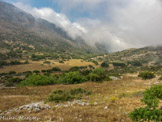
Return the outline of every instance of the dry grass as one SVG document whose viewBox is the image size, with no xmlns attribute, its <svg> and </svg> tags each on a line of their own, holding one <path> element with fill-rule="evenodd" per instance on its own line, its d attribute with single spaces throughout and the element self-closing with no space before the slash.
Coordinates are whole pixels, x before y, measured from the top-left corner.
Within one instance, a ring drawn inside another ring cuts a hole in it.
<svg viewBox="0 0 162 122">
<path fill-rule="evenodd" d="M 55 121 L 72 122 L 79 122 L 77 121 L 86 122 L 118 122 L 123 121 L 128 122 L 132 121 L 128 118 L 128 113 L 132 111 L 135 108 L 144 106 L 144 104 L 139 100 L 143 97 L 139 96 L 129 96 L 117 97 L 122 93 L 131 95 L 132 94 L 140 91 L 144 91 L 145 89 L 150 87 L 150 85 L 155 83 L 157 79 L 154 79 L 150 81 L 144 81 L 132 76 L 125 75 L 122 80 L 115 81 L 109 82 L 98 83 L 90 82 L 80 84 L 72 85 L 55 85 L 49 86 L 31 87 L 27 87 L 12 89 L 6 89 L 0 90 L 0 97 L 1 95 L 0 104 L 0 110 L 5 110 L 9 109 L 34 102 L 38 102 L 46 99 L 53 89 L 61 89 L 70 90 L 68 89 L 79 87 L 87 89 L 93 92 L 93 94 L 89 96 L 82 99 L 82 100 L 91 102 L 90 103 L 90 105 L 86 106 L 75 105 L 64 108 L 64 107 L 53 108 L 49 110 L 44 110 L 40 112 L 33 112 L 31 113 L 27 112 L 11 113 L 10 117 L 11 116 L 16 116 L 20 115 L 27 116 L 36 116 L 40 118 L 39 122 L 40 121 L 51 120 Z M 53 107 L 54 103 L 48 103 Z M 112 102 L 111 98 L 113 97 L 115 98 Z M 94 105 L 95 102 L 99 103 L 98 104 Z M 107 105 L 108 109 L 104 109 Z"/>
<path fill-rule="evenodd" d="M 0 68 L 0 73 L 6 73 L 10 71 L 16 71 L 17 73 L 22 72 L 28 71 L 39 70 L 39 71 L 44 70 L 51 69 L 53 67 L 58 67 L 62 70 L 64 71 L 69 69 L 70 67 L 77 66 L 83 66 L 94 65 L 94 63 L 90 62 L 81 61 L 80 59 L 71 59 L 73 60 L 66 61 L 63 63 L 59 63 L 58 61 L 48 60 L 49 61 L 52 63 L 48 64 L 43 64 L 44 61 L 28 61 L 31 63 L 27 64 L 17 65 L 10 66 L 6 66 L 2 68 Z"/>
</svg>

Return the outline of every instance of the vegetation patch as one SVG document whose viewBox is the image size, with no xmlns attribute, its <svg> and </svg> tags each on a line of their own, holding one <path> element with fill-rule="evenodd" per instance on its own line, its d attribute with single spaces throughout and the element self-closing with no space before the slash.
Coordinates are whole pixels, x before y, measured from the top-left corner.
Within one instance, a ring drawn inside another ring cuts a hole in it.
<svg viewBox="0 0 162 122">
<path fill-rule="evenodd" d="M 68 91 L 62 90 L 55 90 L 49 95 L 48 100 L 50 102 L 57 102 L 55 103 L 69 101 L 76 99 L 80 99 L 84 96 L 92 94 L 91 93 L 91 92 L 81 88 L 74 88 Z"/>
<path fill-rule="evenodd" d="M 76 84 L 84 82 L 88 81 L 86 80 L 88 79 L 84 76 L 82 76 L 80 72 L 76 71 L 74 72 L 65 73 L 63 76 L 60 77 L 59 82 L 59 83 L 68 84 Z"/>
<path fill-rule="evenodd" d="M 140 77 L 145 80 L 148 79 L 150 79 L 155 78 L 155 74 L 151 72 L 147 71 L 143 71 L 145 72 L 140 72 L 138 76 L 139 77 Z"/>
<path fill-rule="evenodd" d="M 146 104 L 146 107 L 137 109 L 133 109 L 135 110 L 129 114 L 129 117 L 134 121 L 162 121 L 162 110 L 160 109 L 158 109 L 159 104 L 159 100 L 162 100 L 162 85 L 156 85 L 158 86 L 154 86 L 149 89 L 148 89 L 144 92 L 144 96 L 142 100 L 141 101 Z"/>
<path fill-rule="evenodd" d="M 25 79 L 27 80 L 25 80 L 21 82 L 20 82 L 19 86 L 37 86 L 44 85 L 57 84 L 57 79 L 55 75 L 51 76 L 49 76 L 49 77 L 45 75 L 33 74 L 31 75 L 30 76 Z"/>
</svg>

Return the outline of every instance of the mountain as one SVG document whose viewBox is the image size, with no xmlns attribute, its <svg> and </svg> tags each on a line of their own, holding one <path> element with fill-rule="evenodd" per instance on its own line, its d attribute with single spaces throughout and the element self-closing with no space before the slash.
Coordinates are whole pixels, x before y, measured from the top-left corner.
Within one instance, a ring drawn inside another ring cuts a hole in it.
<svg viewBox="0 0 162 122">
<path fill-rule="evenodd" d="M 4 53 L 8 53 L 12 52 L 16 50 L 19 50 L 19 52 L 32 52 L 30 53 L 37 52 L 47 52 L 54 53 L 59 55 L 61 54 L 65 54 L 71 57 L 77 57 L 92 54 L 102 52 L 106 50 L 99 51 L 99 49 L 92 47 L 91 47 L 84 42 L 84 40 L 80 39 L 74 40 L 70 37 L 68 35 L 64 30 L 58 27 L 54 24 L 42 19 L 33 17 L 32 15 L 27 13 L 11 4 L 3 2 L 0 1 L 0 38 L 1 52 L 1 57 L 6 57 Z"/>
</svg>

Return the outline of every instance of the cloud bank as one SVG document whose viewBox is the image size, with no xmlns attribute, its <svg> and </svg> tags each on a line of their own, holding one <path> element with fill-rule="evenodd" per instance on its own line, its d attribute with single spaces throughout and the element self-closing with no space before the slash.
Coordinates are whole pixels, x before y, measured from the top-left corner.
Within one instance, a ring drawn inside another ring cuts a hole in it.
<svg viewBox="0 0 162 122">
<path fill-rule="evenodd" d="M 62 11 L 58 13 L 53 9 L 45 7 L 43 8 L 34 8 L 30 6 L 25 5 L 21 2 L 22 3 L 13 3 L 18 7 L 30 13 L 34 16 L 47 20 L 50 22 L 54 23 L 58 26 L 63 28 L 71 37 L 75 38 L 79 36 L 83 38 L 87 43 L 94 46 L 96 42 L 104 44 L 107 48 L 108 51 L 116 51 L 128 48 L 135 47 L 141 47 L 151 45 L 157 45 L 162 44 L 162 1 L 160 0 L 102 0 L 53 0 L 53 3 L 58 5 Z M 73 22 L 69 19 L 72 15 L 70 14 L 75 11 L 75 14 L 81 15 L 88 14 L 87 16 L 82 17 L 76 17 Z"/>
</svg>

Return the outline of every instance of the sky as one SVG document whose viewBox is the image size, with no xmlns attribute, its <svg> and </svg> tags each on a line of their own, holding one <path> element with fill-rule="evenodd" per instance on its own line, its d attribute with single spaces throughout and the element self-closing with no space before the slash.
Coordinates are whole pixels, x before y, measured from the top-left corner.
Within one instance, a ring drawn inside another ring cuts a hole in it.
<svg viewBox="0 0 162 122">
<path fill-rule="evenodd" d="M 11 3 L 36 17 L 48 20 L 50 22 L 55 24 L 59 27 L 63 28 L 72 38 L 76 39 L 77 37 L 81 37 L 85 40 L 87 44 L 94 46 L 96 42 L 106 45 L 108 51 L 117 51 L 129 48 L 137 48 L 147 46 L 153 46 L 162 45 L 162 0 L 3 0 L 3 1 Z"/>
</svg>

